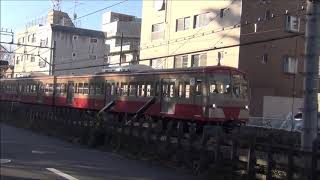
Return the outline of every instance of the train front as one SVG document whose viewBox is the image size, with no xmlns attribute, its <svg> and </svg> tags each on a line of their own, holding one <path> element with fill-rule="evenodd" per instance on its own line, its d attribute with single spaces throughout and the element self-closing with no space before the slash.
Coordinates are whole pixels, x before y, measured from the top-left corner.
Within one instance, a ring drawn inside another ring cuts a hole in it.
<svg viewBox="0 0 320 180">
<path fill-rule="evenodd" d="M 246 123 L 249 119 L 249 93 L 248 82 L 246 78 L 246 74 L 236 69 L 228 69 L 230 70 L 218 71 L 214 72 L 211 76 L 209 83 L 209 94 L 208 115 L 210 120 L 221 123 L 226 124 L 242 124 Z"/>
</svg>

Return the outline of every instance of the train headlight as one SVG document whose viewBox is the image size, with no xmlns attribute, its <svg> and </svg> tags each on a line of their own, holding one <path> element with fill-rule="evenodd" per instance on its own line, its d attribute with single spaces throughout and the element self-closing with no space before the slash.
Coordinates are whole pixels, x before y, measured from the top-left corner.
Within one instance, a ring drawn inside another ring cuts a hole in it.
<svg viewBox="0 0 320 180">
<path fill-rule="evenodd" d="M 214 104 L 213 103 L 212 108 L 216 108 L 216 104 Z"/>
<path fill-rule="evenodd" d="M 247 104 L 245 107 L 246 110 L 249 110 L 249 106 Z"/>
</svg>

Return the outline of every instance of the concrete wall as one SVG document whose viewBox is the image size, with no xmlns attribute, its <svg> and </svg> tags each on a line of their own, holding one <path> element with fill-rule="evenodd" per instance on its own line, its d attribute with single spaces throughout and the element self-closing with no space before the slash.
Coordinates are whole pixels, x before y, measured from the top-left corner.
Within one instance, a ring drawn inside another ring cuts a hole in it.
<svg viewBox="0 0 320 180">
<path fill-rule="evenodd" d="M 284 119 L 291 111 L 294 114 L 301 112 L 303 105 L 303 100 L 302 98 L 282 97 L 268 96 L 264 96 L 263 103 L 263 117 L 268 118 L 275 118 Z"/>
<path fill-rule="evenodd" d="M 74 33 L 65 32 L 61 31 L 62 32 L 58 31 L 53 33 L 56 44 L 56 57 L 55 59 L 56 69 L 54 72 L 55 75 L 69 75 L 90 74 L 94 74 L 102 71 L 104 63 L 105 56 L 107 55 L 107 51 L 106 46 L 104 42 L 104 38 L 91 36 L 81 36 Z M 90 42 L 90 38 L 96 38 L 98 42 L 94 43 Z M 77 40 L 73 39 L 74 36 L 77 36 Z M 100 66 L 98 67 L 89 67 L 91 66 Z M 92 58 L 96 55 L 96 59 Z M 75 56 L 72 54 L 75 53 Z M 87 67 L 89 68 L 82 68 Z"/>
</svg>

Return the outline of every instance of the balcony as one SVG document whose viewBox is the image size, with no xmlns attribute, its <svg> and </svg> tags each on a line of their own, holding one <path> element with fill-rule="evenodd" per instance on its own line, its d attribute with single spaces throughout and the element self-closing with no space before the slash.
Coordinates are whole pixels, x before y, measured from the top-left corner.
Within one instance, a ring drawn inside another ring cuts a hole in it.
<svg viewBox="0 0 320 180">
<path fill-rule="evenodd" d="M 122 48 L 122 50 L 123 52 L 128 51 L 138 50 L 139 46 L 139 43 L 137 42 L 131 43 L 133 42 L 125 42 L 127 43 L 123 43 Z M 110 46 L 110 53 L 117 53 L 121 51 L 121 44 L 115 44 L 115 46 Z"/>
</svg>

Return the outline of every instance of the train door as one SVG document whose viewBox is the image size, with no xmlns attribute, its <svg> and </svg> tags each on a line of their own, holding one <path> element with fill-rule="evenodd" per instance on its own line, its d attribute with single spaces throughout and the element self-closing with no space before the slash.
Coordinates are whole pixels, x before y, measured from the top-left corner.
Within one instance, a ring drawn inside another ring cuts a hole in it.
<svg viewBox="0 0 320 180">
<path fill-rule="evenodd" d="M 175 83 L 176 79 L 162 79 L 161 86 L 161 112 L 170 114 L 174 114 L 175 110 L 175 103 L 174 99 L 175 89 Z"/>
<path fill-rule="evenodd" d="M 193 102 L 190 103 L 192 103 L 199 106 L 200 104 L 200 107 L 203 103 L 203 95 L 204 85 L 203 78 L 202 80 L 199 76 L 199 78 L 191 78 L 190 83 L 191 87 L 192 85 L 193 93 L 192 91 L 193 97 Z"/>
<path fill-rule="evenodd" d="M 38 81 L 36 86 L 37 98 L 37 102 L 41 103 L 42 102 L 43 92 L 43 86 L 41 82 L 39 81 Z"/>
<path fill-rule="evenodd" d="M 74 82 L 72 81 L 68 81 L 67 92 L 67 104 L 71 105 L 73 103 L 74 91 Z"/>
<path fill-rule="evenodd" d="M 17 100 L 20 101 L 21 99 L 21 98 L 23 91 L 23 86 L 22 82 L 18 81 L 17 94 Z"/>
<path fill-rule="evenodd" d="M 108 80 L 110 81 L 105 81 L 106 91 L 105 90 L 106 101 L 105 103 L 107 104 L 117 99 L 117 83 L 116 85 L 115 81 L 112 81 Z"/>
</svg>

